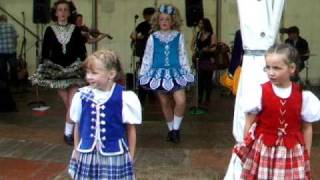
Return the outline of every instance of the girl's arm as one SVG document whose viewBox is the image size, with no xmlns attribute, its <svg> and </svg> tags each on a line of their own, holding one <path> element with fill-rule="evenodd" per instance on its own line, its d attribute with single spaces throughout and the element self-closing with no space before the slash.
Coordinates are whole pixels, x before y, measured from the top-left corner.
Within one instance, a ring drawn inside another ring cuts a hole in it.
<svg viewBox="0 0 320 180">
<path fill-rule="evenodd" d="M 308 152 L 310 158 L 311 149 L 312 145 L 312 124 L 307 122 L 303 122 L 302 125 L 302 132 L 304 136 L 304 140 L 306 145 L 305 145 Z"/>
<path fill-rule="evenodd" d="M 152 65 L 153 61 L 153 54 L 154 50 L 153 43 L 153 39 L 152 35 L 150 35 L 147 41 L 146 47 L 145 49 L 143 58 L 139 74 L 141 76 L 147 73 L 150 69 Z"/>
<path fill-rule="evenodd" d="M 135 151 L 136 145 L 136 129 L 134 124 L 127 124 L 127 134 L 129 146 L 129 152 L 132 158 L 133 161 L 134 158 Z"/>
<path fill-rule="evenodd" d="M 78 146 L 79 142 L 79 123 L 75 123 L 74 132 L 74 150 L 76 150 Z"/>
<path fill-rule="evenodd" d="M 77 123 L 75 123 L 74 132 L 73 134 L 74 138 L 74 148 L 72 154 L 72 159 L 74 159 L 78 160 L 79 156 L 79 151 L 78 153 L 77 149 L 79 142 L 79 124 Z"/>
<path fill-rule="evenodd" d="M 247 134 L 252 124 L 255 122 L 256 114 L 248 113 L 246 115 L 245 121 L 244 132 L 244 136 L 242 137 L 246 137 Z"/>
<path fill-rule="evenodd" d="M 191 72 L 191 69 L 190 68 L 188 59 L 186 50 L 185 49 L 185 44 L 184 35 L 182 34 L 180 34 L 179 45 L 179 60 L 180 64 L 182 67 L 183 68 L 189 72 Z"/>
<path fill-rule="evenodd" d="M 82 105 L 80 95 L 80 93 L 78 92 L 73 96 L 72 101 L 70 107 L 69 113 L 70 115 L 70 119 L 75 123 L 74 130 L 74 150 L 72 155 L 74 159 L 75 158 L 78 159 L 78 153 L 77 149 L 80 139 L 79 129 L 80 117 L 81 119 Z"/>
</svg>

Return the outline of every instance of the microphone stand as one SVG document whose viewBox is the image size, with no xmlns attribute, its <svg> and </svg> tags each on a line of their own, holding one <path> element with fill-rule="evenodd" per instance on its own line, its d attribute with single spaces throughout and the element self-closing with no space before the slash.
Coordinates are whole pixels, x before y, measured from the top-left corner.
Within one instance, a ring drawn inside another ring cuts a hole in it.
<svg viewBox="0 0 320 180">
<path fill-rule="evenodd" d="M 131 63 L 130 65 L 133 76 L 132 81 L 132 87 L 133 91 L 136 91 L 137 89 L 136 82 L 137 74 L 136 70 L 137 72 L 136 65 L 137 67 L 135 59 L 136 55 L 137 38 L 137 36 L 138 36 L 136 32 L 135 33 L 135 38 L 132 49 Z M 139 16 L 137 15 L 135 15 L 134 18 L 134 29 L 135 29 L 137 22 L 137 20 Z"/>
<path fill-rule="evenodd" d="M 35 85 L 35 93 L 36 99 L 32 101 L 29 102 L 28 105 L 33 111 L 33 112 L 37 112 L 37 111 L 45 113 L 44 112 L 46 111 L 51 107 L 46 105 L 48 104 L 45 101 L 41 100 L 40 101 L 39 90 L 39 86 L 37 85 Z M 41 60 L 39 52 L 39 44 L 40 38 L 38 38 L 35 43 L 36 49 L 36 68 L 38 68 L 39 64 L 43 63 L 39 60 Z M 39 23 L 38 25 L 37 23 L 36 28 L 37 37 L 41 37 L 39 35 Z"/>
<path fill-rule="evenodd" d="M 189 114 L 192 115 L 203 115 L 208 113 L 208 110 L 204 108 L 199 106 L 199 74 L 199 69 L 198 62 L 199 64 L 199 59 L 197 56 L 195 64 L 196 78 L 197 78 L 195 88 L 195 98 L 194 103 L 195 105 L 189 108 Z M 197 39 L 196 35 L 196 29 L 194 25 L 193 29 L 193 33 L 195 38 L 195 51 L 199 51 L 196 44 Z"/>
</svg>

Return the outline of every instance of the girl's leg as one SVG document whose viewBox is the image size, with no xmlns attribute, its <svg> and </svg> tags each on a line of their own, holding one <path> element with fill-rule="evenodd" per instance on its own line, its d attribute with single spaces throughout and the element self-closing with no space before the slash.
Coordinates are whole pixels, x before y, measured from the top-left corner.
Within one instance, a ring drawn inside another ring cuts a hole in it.
<svg viewBox="0 0 320 180">
<path fill-rule="evenodd" d="M 70 119 L 70 115 L 69 111 L 71 103 L 73 96 L 77 90 L 79 88 L 77 87 L 70 87 L 66 89 L 59 89 L 58 92 L 59 95 L 63 101 L 66 109 L 65 124 L 64 137 L 64 141 L 65 139 L 66 143 L 72 145 L 73 143 L 73 137 L 72 139 L 73 129 L 74 124 Z"/>
<path fill-rule="evenodd" d="M 160 102 L 162 111 L 164 115 L 168 128 L 169 132 L 168 131 L 167 141 L 172 141 L 173 123 L 173 113 L 171 99 L 170 101 L 169 95 L 158 92 L 158 94 L 157 92 Z"/>
<path fill-rule="evenodd" d="M 171 99 L 170 101 L 169 95 L 165 94 L 159 92 L 158 95 L 160 102 L 162 111 L 164 115 L 166 122 L 171 122 L 173 118 L 173 113 Z"/>
<path fill-rule="evenodd" d="M 179 143 L 180 141 L 180 126 L 185 112 L 186 102 L 186 97 L 185 90 L 183 89 L 176 91 L 173 93 L 173 97 L 175 102 L 174 113 L 173 122 L 173 126 L 172 141 L 175 143 Z"/>
<path fill-rule="evenodd" d="M 66 109 L 68 105 L 67 104 L 67 90 L 65 89 L 58 89 L 57 92 L 59 96 L 63 101 L 65 107 Z"/>
<path fill-rule="evenodd" d="M 72 136 L 73 124 L 72 123 L 68 123 L 67 117 L 68 111 L 68 93 L 67 89 L 58 89 L 58 94 L 63 101 L 64 105 L 66 109 L 66 113 L 67 111 L 65 118 L 65 124 L 64 135 L 64 139 L 67 144 L 72 144 L 73 138 L 72 140 Z"/>
<path fill-rule="evenodd" d="M 180 90 L 174 92 L 173 95 L 174 100 L 175 104 L 174 109 L 174 115 L 178 116 L 183 117 L 184 113 L 185 113 L 186 103 L 186 96 L 185 91 L 184 89 L 180 89 Z"/>
<path fill-rule="evenodd" d="M 68 96 L 67 94 L 67 111 L 66 122 L 70 123 L 74 123 L 73 122 L 70 118 L 70 108 L 73 97 L 76 92 L 77 92 L 78 88 L 77 86 L 74 86 L 67 89 L 68 94 L 67 92 Z"/>
</svg>

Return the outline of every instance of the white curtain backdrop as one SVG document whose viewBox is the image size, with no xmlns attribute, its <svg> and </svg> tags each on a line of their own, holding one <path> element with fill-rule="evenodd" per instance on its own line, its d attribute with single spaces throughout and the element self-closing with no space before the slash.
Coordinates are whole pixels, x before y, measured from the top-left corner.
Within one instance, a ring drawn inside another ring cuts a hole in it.
<svg viewBox="0 0 320 180">
<path fill-rule="evenodd" d="M 270 46 L 274 44 L 277 35 L 284 6 L 285 0 L 237 0 L 240 19 L 240 26 L 244 51 L 256 51 L 261 52 L 254 55 L 246 53 L 243 58 L 242 69 L 235 103 L 233 125 L 233 135 L 238 144 L 243 141 L 243 136 L 245 117 L 242 106 L 245 101 L 250 101 L 245 97 L 253 92 L 260 84 L 267 81 L 267 77 L 263 69 L 265 65 L 265 61 L 263 51 L 267 50 Z M 224 180 L 236 180 L 240 179 L 241 169 L 242 171 L 240 160 L 233 153 Z"/>
</svg>

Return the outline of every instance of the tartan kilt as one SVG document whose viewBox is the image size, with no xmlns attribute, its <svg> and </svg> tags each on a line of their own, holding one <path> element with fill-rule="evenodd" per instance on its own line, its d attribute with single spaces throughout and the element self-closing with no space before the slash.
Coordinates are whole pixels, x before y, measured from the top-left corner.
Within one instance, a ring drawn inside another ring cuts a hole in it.
<svg viewBox="0 0 320 180">
<path fill-rule="evenodd" d="M 78 60 L 76 61 L 72 64 L 66 67 L 61 66 L 52 62 L 49 59 L 42 64 L 40 64 L 36 71 L 33 75 L 29 77 L 29 80 L 31 80 L 32 85 L 37 85 L 43 87 L 56 88 L 63 89 L 67 88 L 71 86 L 80 86 L 80 87 L 85 85 L 84 76 L 84 72 L 82 69 L 82 61 Z"/>
<path fill-rule="evenodd" d="M 79 159 L 77 160 L 73 158 L 70 160 L 68 172 L 72 179 L 81 180 L 102 180 L 100 179 L 107 180 L 135 180 L 135 177 L 131 157 L 128 151 L 124 152 L 123 154 L 111 156 L 105 156 L 95 149 L 91 152 L 87 153 L 83 153 L 79 152 Z"/>
<path fill-rule="evenodd" d="M 243 163 L 242 166 L 243 168 L 241 176 L 241 179 L 246 180 L 252 180 L 256 179 L 263 180 L 277 179 L 290 180 L 307 180 L 311 179 L 311 173 L 310 160 L 308 155 L 307 150 L 304 146 L 300 144 L 296 144 L 293 148 L 289 149 L 283 145 L 275 146 L 267 146 L 263 143 L 262 135 L 247 145 L 242 144 L 240 148 L 239 146 L 235 147 L 234 151 L 240 158 Z"/>
</svg>

